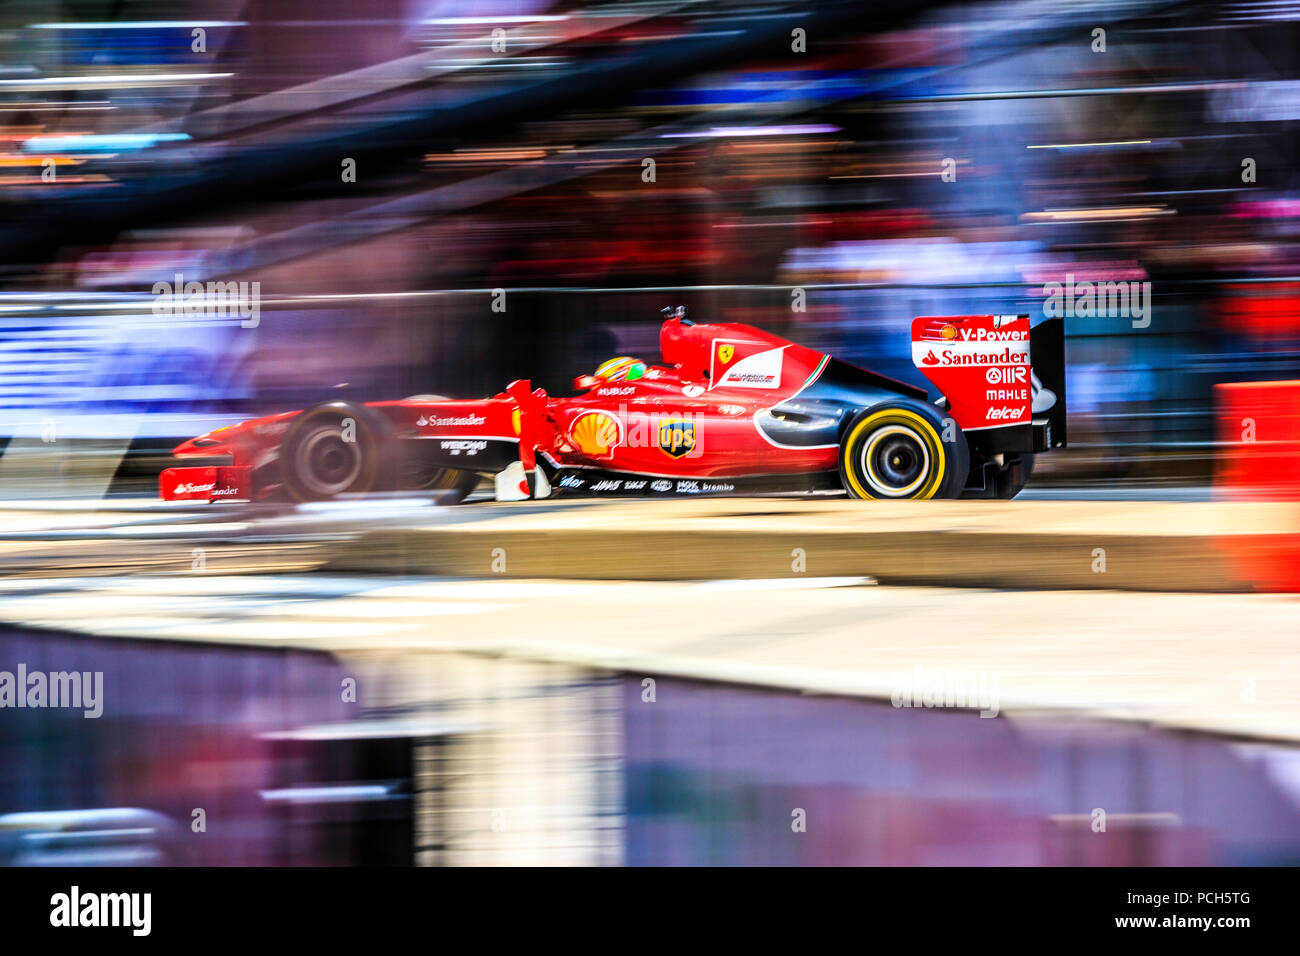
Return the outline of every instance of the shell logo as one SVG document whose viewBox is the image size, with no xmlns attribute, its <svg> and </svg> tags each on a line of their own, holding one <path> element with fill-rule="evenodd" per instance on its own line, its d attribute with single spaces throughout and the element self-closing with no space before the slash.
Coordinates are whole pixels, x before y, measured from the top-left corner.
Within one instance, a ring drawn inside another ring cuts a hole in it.
<svg viewBox="0 0 1300 956">
<path fill-rule="evenodd" d="M 941 337 L 945 340 L 952 340 L 956 338 L 957 330 L 952 324 L 945 324 L 940 331 Z"/>
<path fill-rule="evenodd" d="M 586 412 L 577 417 L 569 428 L 569 436 L 581 453 L 594 457 L 603 457 L 609 454 L 612 449 L 618 445 L 621 439 L 621 432 L 617 419 L 603 412 Z"/>
</svg>

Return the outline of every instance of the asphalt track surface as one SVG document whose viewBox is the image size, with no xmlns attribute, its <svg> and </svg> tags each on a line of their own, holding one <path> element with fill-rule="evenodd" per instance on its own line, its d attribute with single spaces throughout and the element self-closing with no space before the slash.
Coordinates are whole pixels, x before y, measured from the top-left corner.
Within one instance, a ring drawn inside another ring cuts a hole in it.
<svg viewBox="0 0 1300 956">
<path fill-rule="evenodd" d="M 217 503 L 165 502 L 147 497 L 67 498 L 33 498 L 0 502 L 0 574 L 51 575 L 186 572 L 198 566 L 217 573 L 305 572 L 321 568 L 364 536 L 420 530 L 489 528 L 504 521 L 519 526 L 535 515 L 546 522 L 560 515 L 581 516 L 586 523 L 616 531 L 622 526 L 652 528 L 670 520 L 675 508 L 711 502 L 756 513 L 724 525 L 731 530 L 761 532 L 768 526 L 761 511 L 778 506 L 784 517 L 795 522 L 806 512 L 812 529 L 837 518 L 825 510 L 838 500 L 840 513 L 871 528 L 875 521 L 862 522 L 871 503 L 862 502 L 863 513 L 842 496 L 679 499 L 675 501 L 576 498 L 499 503 L 480 492 L 463 505 L 441 506 L 429 494 L 401 494 L 308 504 L 223 502 Z M 1110 508 L 1133 508 L 1131 502 L 1210 501 L 1210 489 L 1199 487 L 1148 490 L 1091 488 L 1063 489 L 1048 487 L 1041 491 L 1026 488 L 1017 502 L 1118 502 Z M 961 509 L 981 520 L 985 508 L 995 528 L 1002 502 L 964 502 Z M 565 557 L 563 545 L 553 553 L 557 569 L 562 571 Z M 383 574 L 383 563 L 362 569 Z M 408 572 L 429 571 L 411 563 Z M 925 516 L 925 503 L 921 503 L 916 515 Z"/>
<path fill-rule="evenodd" d="M 888 700 L 903 689 L 931 679 L 994 686 L 1001 716 L 1056 714 L 1148 723 L 1251 740 L 1300 741 L 1300 656 L 1294 655 L 1300 597 L 1286 594 L 1204 594 L 881 586 L 868 577 L 793 577 L 755 580 L 606 581 L 381 574 L 346 575 L 323 572 L 323 558 L 365 531 L 455 525 L 575 508 L 598 518 L 605 501 L 474 503 L 447 508 L 410 496 L 301 506 L 195 505 L 138 499 L 25 501 L 0 505 L 0 622 L 122 637 L 313 647 L 347 655 L 398 655 L 419 651 L 504 657 L 615 671 L 679 676 Z M 1054 492 L 1021 497 L 1046 501 Z"/>
<path fill-rule="evenodd" d="M 977 688 L 992 693 L 992 716 L 1089 716 L 1262 740 L 1300 742 L 1300 657 L 1293 652 L 1298 602 L 1290 595 L 1202 595 L 884 587 L 862 578 L 673 582 L 596 582 L 513 579 L 394 578 L 293 573 L 268 575 L 148 575 L 8 578 L 0 581 L 0 616 L 11 623 L 120 637 L 310 648 L 366 659 L 432 652 L 537 661 L 648 676 L 673 676 L 892 701 L 895 695 L 932 686 Z"/>
</svg>

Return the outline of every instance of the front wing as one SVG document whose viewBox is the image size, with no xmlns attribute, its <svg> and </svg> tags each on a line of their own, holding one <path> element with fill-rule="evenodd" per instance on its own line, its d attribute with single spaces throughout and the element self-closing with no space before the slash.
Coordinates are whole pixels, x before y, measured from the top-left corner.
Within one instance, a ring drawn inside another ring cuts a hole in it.
<svg viewBox="0 0 1300 956">
<path fill-rule="evenodd" d="M 163 500 L 180 501 L 210 501 L 253 498 L 252 468 L 245 466 L 198 466 L 194 467 L 175 467 L 166 469 L 160 474 L 159 483 L 160 496 Z"/>
</svg>

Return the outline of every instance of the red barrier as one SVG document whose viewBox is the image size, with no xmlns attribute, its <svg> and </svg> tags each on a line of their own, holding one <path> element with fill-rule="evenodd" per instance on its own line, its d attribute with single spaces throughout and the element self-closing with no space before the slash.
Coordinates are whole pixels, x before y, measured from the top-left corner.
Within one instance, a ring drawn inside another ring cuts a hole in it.
<svg viewBox="0 0 1300 956">
<path fill-rule="evenodd" d="M 1216 386 L 1218 456 L 1216 462 L 1215 483 L 1219 496 L 1229 500 L 1300 500 L 1300 381 L 1237 383 Z"/>
<path fill-rule="evenodd" d="M 1222 384 L 1216 387 L 1218 453 L 1215 470 L 1216 497 L 1234 501 L 1300 501 L 1300 381 Z M 1229 536 L 1224 545 L 1242 576 L 1264 591 L 1300 591 L 1300 522 L 1297 526 L 1276 529 L 1276 534 Z"/>
</svg>

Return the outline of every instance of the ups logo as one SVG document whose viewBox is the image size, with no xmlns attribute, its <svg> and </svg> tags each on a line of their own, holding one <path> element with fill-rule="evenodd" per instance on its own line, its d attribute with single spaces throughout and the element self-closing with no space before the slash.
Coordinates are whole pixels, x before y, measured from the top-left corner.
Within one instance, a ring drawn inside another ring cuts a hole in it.
<svg viewBox="0 0 1300 956">
<path fill-rule="evenodd" d="M 697 429 L 697 422 L 678 419 L 660 421 L 656 441 L 660 450 L 671 458 L 680 458 L 691 452 L 696 447 Z"/>
</svg>

